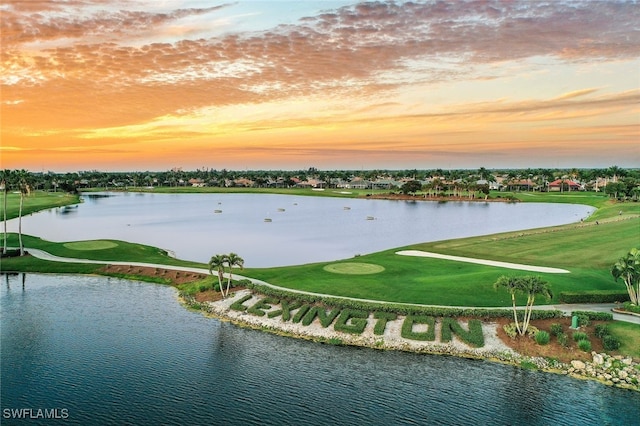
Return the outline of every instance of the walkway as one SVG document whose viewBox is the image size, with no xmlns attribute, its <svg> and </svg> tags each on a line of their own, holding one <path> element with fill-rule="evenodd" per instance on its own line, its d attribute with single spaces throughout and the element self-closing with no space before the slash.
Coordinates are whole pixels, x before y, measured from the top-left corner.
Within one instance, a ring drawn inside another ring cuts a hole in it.
<svg viewBox="0 0 640 426">
<path fill-rule="evenodd" d="M 86 263 L 91 264 L 114 265 L 135 266 L 168 269 L 189 272 L 204 274 L 210 274 L 209 269 L 137 262 L 115 261 L 100 261 L 76 258 L 68 258 L 56 256 L 39 249 L 29 248 L 25 248 L 32 256 L 44 260 L 69 263 Z M 557 305 L 536 305 L 534 309 L 551 309 L 559 310 L 569 315 L 573 311 L 584 311 L 607 312 L 612 313 L 614 320 L 640 324 L 640 316 L 621 314 L 610 311 L 617 306 L 614 304 L 559 304 Z M 299 290 L 281 287 L 259 280 L 240 275 L 233 273 L 235 279 L 246 279 L 256 284 L 262 285 L 276 289 L 287 291 L 292 293 L 307 294 L 311 294 L 323 297 L 342 299 L 354 299 L 348 297 L 339 296 L 328 294 L 313 293 Z M 445 308 L 500 309 L 512 309 L 509 307 L 494 307 L 488 308 L 470 307 L 429 305 Z M 379 304 L 388 303 L 383 301 L 366 299 L 355 299 L 360 301 Z M 394 304 L 402 305 L 423 306 L 416 304 L 394 302 Z M 229 277 L 226 273 L 224 277 Z"/>
</svg>

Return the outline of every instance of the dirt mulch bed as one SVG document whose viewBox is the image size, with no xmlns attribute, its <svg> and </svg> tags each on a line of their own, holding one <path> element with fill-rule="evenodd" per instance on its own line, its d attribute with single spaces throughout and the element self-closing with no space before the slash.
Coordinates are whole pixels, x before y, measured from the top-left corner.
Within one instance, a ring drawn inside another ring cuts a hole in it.
<svg viewBox="0 0 640 426">
<path fill-rule="evenodd" d="M 530 356 L 551 357 L 563 362 L 567 363 L 573 360 L 591 361 L 592 357 L 590 352 L 584 352 L 578 348 L 577 342 L 573 340 L 572 335 L 574 331 L 585 332 L 588 336 L 592 346 L 591 350 L 600 353 L 604 352 L 601 339 L 597 338 L 594 333 L 595 325 L 601 323 L 601 321 L 592 321 L 590 325 L 586 327 L 582 327 L 578 330 L 571 330 L 571 318 L 559 318 L 539 320 L 532 320 L 531 324 L 540 330 L 549 332 L 550 336 L 550 342 L 546 345 L 538 345 L 533 337 L 523 336 L 518 336 L 514 339 L 510 338 L 504 331 L 503 326 L 513 322 L 513 319 L 503 318 L 498 319 L 498 335 L 503 342 L 519 353 L 525 355 Z M 550 329 L 552 323 L 557 323 L 562 325 L 563 331 L 568 337 L 568 344 L 566 348 L 561 346 L 557 341 L 556 336 L 552 335 Z"/>
<path fill-rule="evenodd" d="M 165 279 L 169 281 L 174 285 L 178 285 L 200 280 L 205 278 L 209 275 L 190 272 L 178 271 L 169 269 L 134 266 L 108 265 L 99 271 L 109 274 L 119 274 L 145 276 Z"/>
</svg>

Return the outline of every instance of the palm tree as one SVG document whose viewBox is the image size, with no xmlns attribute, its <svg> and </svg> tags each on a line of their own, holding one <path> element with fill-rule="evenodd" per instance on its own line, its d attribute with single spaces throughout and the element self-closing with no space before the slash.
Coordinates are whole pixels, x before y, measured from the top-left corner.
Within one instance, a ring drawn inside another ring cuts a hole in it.
<svg viewBox="0 0 640 426">
<path fill-rule="evenodd" d="M 518 334 L 522 335 L 523 333 L 521 330 L 517 314 L 516 304 L 516 300 L 515 295 L 520 291 L 519 284 L 520 286 L 519 279 L 520 278 L 514 277 L 501 276 L 494 284 L 494 289 L 502 288 L 506 288 L 511 295 L 512 305 L 514 317 L 514 321 Z"/>
<path fill-rule="evenodd" d="M 618 260 L 612 267 L 611 272 L 616 282 L 621 278 L 626 286 L 631 302 L 637 305 L 640 305 L 640 250 L 636 248 L 632 248 L 626 255 Z"/>
<path fill-rule="evenodd" d="M 209 266 L 209 271 L 213 276 L 214 270 L 217 272 L 220 291 L 223 299 L 225 296 L 223 285 L 223 279 L 224 269 L 226 261 L 226 255 L 215 254 L 217 255 L 212 256 L 208 264 Z"/>
<path fill-rule="evenodd" d="M 229 272 L 227 284 L 226 293 L 228 295 L 232 278 L 232 268 L 236 266 L 241 267 L 239 268 L 243 270 L 244 260 L 235 253 L 232 252 L 226 255 L 226 262 L 229 268 Z"/>
<path fill-rule="evenodd" d="M 511 295 L 515 325 L 517 330 L 520 335 L 524 335 L 528 328 L 536 296 L 541 295 L 547 298 L 552 298 L 552 294 L 547 282 L 536 276 L 509 277 L 501 276 L 494 284 L 495 289 L 503 287 L 507 289 Z M 527 295 L 527 300 L 525 308 L 524 315 L 521 328 L 518 321 L 515 297 L 516 293 L 523 293 Z"/>
<path fill-rule="evenodd" d="M 24 247 L 22 237 L 22 215 L 24 200 L 25 195 L 29 195 L 31 190 L 31 177 L 29 172 L 25 170 L 21 170 L 16 173 L 16 182 L 20 193 L 19 216 L 18 215 L 19 221 L 18 231 L 19 237 L 19 242 L 20 256 L 24 256 Z"/>
<path fill-rule="evenodd" d="M 521 287 L 523 292 L 527 294 L 527 302 L 525 310 L 525 316 L 523 325 L 522 336 L 526 332 L 529 325 L 536 295 L 541 295 L 550 300 L 553 296 L 548 284 L 549 283 L 536 276 L 526 276 L 521 278 Z"/>
<path fill-rule="evenodd" d="M 7 253 L 8 236 L 7 229 L 7 201 L 9 190 L 12 184 L 12 180 L 13 174 L 11 170 L 6 169 L 2 171 L 0 177 L 0 186 L 3 192 L 3 218 L 4 234 L 3 249 L 2 253 L 5 254 Z"/>
</svg>

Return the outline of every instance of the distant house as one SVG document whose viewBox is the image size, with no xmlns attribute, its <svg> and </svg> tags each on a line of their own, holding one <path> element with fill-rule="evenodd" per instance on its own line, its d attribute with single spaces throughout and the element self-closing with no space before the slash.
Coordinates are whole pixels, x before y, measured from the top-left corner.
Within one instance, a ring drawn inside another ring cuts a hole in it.
<svg viewBox="0 0 640 426">
<path fill-rule="evenodd" d="M 583 189 L 580 184 L 568 179 L 558 179 L 548 184 L 548 188 L 549 192 L 558 192 L 566 190 L 569 191 L 575 191 Z"/>
<path fill-rule="evenodd" d="M 193 187 L 203 187 L 206 185 L 202 179 L 196 178 L 192 178 L 187 182 Z"/>
</svg>

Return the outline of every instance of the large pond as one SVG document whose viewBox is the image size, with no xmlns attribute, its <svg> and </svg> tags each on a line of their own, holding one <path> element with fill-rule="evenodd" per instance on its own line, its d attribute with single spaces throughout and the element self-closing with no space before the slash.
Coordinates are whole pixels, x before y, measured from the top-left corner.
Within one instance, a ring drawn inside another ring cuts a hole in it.
<svg viewBox="0 0 640 426">
<path fill-rule="evenodd" d="M 1 386 L 2 424 L 31 424 L 240 425 L 394 425 L 398 424 L 495 425 L 636 425 L 640 414 L 638 393 L 604 385 L 482 361 L 324 345 L 247 330 L 188 311 L 178 303 L 173 288 L 99 277 L 29 275 L 3 276 L 0 287 L 1 329 Z M 33 417 L 41 410 L 56 410 L 61 420 L 21 421 L 7 419 L 11 409 L 30 409 Z"/>
<path fill-rule="evenodd" d="M 178 258 L 207 262 L 213 254 L 235 252 L 244 258 L 246 267 L 280 266 L 341 259 L 416 243 L 579 222 L 593 212 L 593 207 L 580 205 L 530 203 L 439 202 L 417 202 L 256 194 L 183 194 L 104 193 L 83 195 L 84 202 L 76 207 L 52 209 L 23 218 L 23 232 L 53 241 L 67 241 L 91 239 L 117 239 L 146 244 L 174 251 Z M 17 231 L 17 219 L 10 222 L 10 231 Z"/>
</svg>

